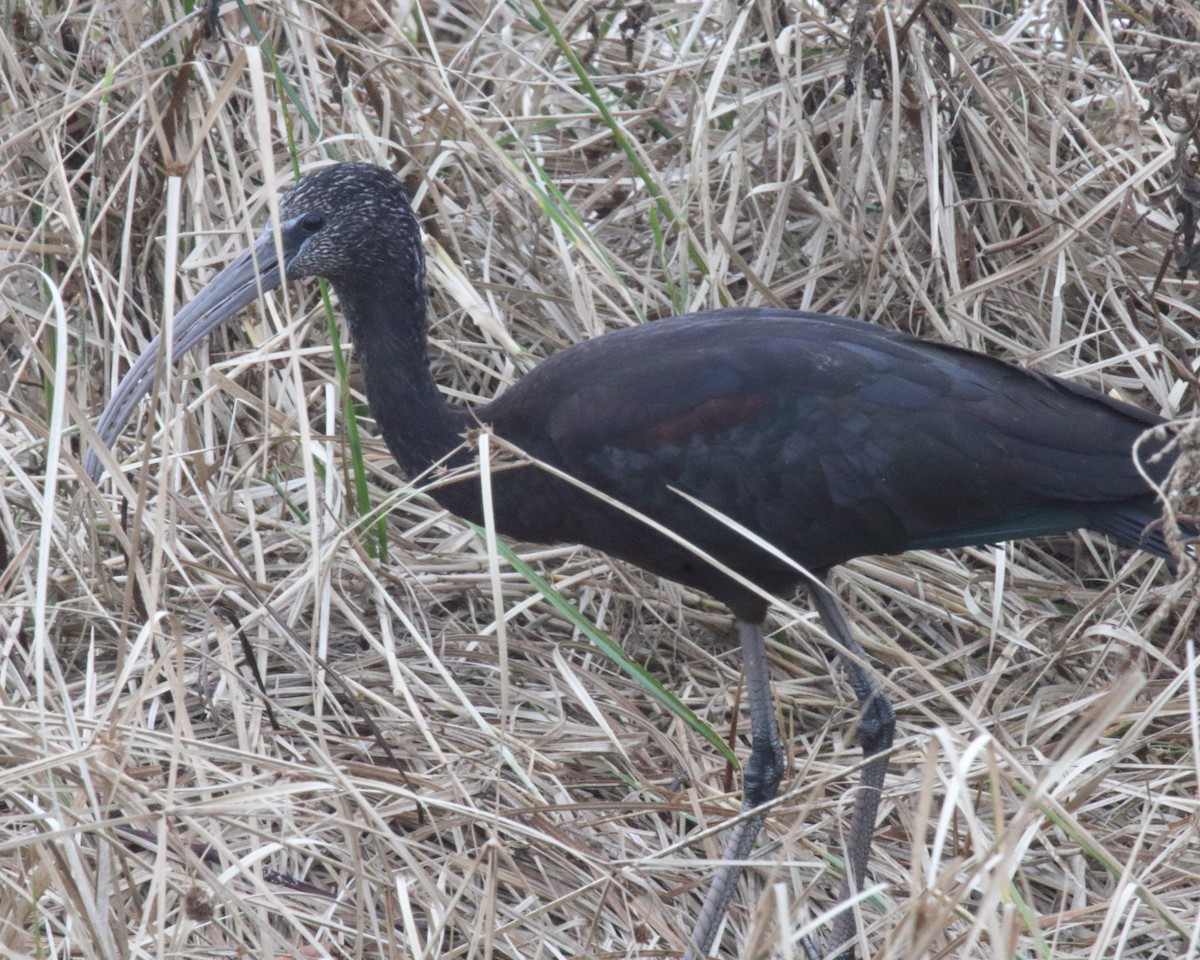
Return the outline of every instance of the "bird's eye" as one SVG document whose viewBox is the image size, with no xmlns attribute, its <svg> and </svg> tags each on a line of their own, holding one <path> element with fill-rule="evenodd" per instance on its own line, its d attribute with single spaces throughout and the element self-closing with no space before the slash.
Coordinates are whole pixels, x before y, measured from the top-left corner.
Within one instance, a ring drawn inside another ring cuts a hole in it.
<svg viewBox="0 0 1200 960">
<path fill-rule="evenodd" d="M 324 219 L 321 215 L 314 213 L 308 213 L 300 220 L 300 225 L 304 231 L 311 234 L 320 230 L 324 225 Z"/>
</svg>

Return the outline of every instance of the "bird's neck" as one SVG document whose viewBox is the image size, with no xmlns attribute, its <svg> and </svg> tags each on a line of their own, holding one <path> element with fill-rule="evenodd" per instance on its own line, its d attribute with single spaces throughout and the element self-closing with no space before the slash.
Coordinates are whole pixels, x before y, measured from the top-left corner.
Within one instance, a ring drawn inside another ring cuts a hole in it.
<svg viewBox="0 0 1200 960">
<path fill-rule="evenodd" d="M 422 284 L 404 285 L 398 289 L 395 283 L 382 283 L 364 277 L 351 284 L 335 284 L 348 321 L 358 360 L 364 372 L 366 391 L 373 415 L 395 459 L 411 478 L 442 460 L 462 445 L 464 433 L 474 422 L 468 409 L 448 404 L 440 394 L 429 367 L 427 357 L 426 301 Z M 465 453 L 453 462 L 468 458 Z"/>
</svg>

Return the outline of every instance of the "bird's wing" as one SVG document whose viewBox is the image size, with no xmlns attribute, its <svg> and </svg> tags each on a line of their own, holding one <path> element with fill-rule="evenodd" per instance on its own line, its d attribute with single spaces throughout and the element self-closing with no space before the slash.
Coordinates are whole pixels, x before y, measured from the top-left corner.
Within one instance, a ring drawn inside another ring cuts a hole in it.
<svg viewBox="0 0 1200 960">
<path fill-rule="evenodd" d="M 987 542 L 1087 525 L 1089 505 L 1106 505 L 1146 496 L 1147 487 L 1131 462 L 1134 440 L 1158 418 L 1099 394 L 967 351 L 911 338 L 856 321 L 778 311 L 724 311 L 652 324 L 598 340 L 549 360 L 522 383 L 537 409 L 513 390 L 517 416 L 529 419 L 522 435 L 539 437 L 534 453 L 667 522 L 686 525 L 696 519 L 670 487 L 682 490 L 757 531 L 777 531 L 790 549 L 804 550 L 811 560 L 971 542 Z"/>
</svg>

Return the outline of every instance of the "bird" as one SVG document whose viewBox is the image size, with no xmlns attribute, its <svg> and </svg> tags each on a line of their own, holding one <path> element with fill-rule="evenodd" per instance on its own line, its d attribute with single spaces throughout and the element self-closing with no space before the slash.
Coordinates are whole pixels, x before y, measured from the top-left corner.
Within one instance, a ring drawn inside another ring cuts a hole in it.
<svg viewBox="0 0 1200 960">
<path fill-rule="evenodd" d="M 441 506 L 473 523 L 484 521 L 478 472 L 467 471 L 476 456 L 466 438 L 484 427 L 527 456 L 523 466 L 490 476 L 496 532 L 525 543 L 581 543 L 712 596 L 731 610 L 739 640 L 751 722 L 751 749 L 743 771 L 743 815 L 729 831 L 722 860 L 684 945 L 687 960 L 709 955 L 765 816 L 761 808 L 776 796 L 785 770 L 765 651 L 766 596 L 788 596 L 803 584 L 838 652 L 861 711 L 855 734 L 865 759 L 851 814 L 842 899 L 850 898 L 864 883 L 896 716 L 826 581 L 831 569 L 856 557 L 989 544 L 1086 528 L 1170 562 L 1156 491 L 1175 460 L 1158 415 L 1084 386 L 950 344 L 919 338 L 852 318 L 775 308 L 729 307 L 647 322 L 601 335 L 554 353 L 489 402 L 467 407 L 444 400 L 427 362 L 428 301 L 421 230 L 403 185 L 388 169 L 368 163 L 339 162 L 310 171 L 280 199 L 279 220 L 203 288 L 174 318 L 172 363 L 259 296 L 291 280 L 324 276 L 337 294 L 363 373 L 369 407 L 393 457 L 410 478 L 440 464 L 462 478 L 434 492 Z M 96 426 L 101 443 L 111 448 L 156 376 L 161 334 L 150 343 L 114 391 Z M 857 922 L 846 907 L 834 921 L 828 944 L 838 957 L 853 957 Z M 92 448 L 84 465 L 93 480 L 102 476 L 101 461 Z"/>
</svg>

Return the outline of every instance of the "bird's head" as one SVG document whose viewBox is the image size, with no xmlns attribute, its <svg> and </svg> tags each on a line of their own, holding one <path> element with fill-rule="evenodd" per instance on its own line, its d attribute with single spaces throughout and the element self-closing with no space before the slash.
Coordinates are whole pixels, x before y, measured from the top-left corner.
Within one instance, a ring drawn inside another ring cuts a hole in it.
<svg viewBox="0 0 1200 960">
<path fill-rule="evenodd" d="M 240 254 L 177 313 L 171 331 L 171 363 L 262 294 L 280 286 L 285 279 L 324 276 L 338 288 L 354 290 L 371 286 L 374 278 L 399 266 L 415 298 L 424 298 L 424 265 L 419 228 L 401 183 L 386 169 L 363 163 L 345 163 L 328 166 L 304 178 L 281 198 L 278 228 L 267 227 L 252 246 Z M 153 382 L 159 354 L 161 334 L 153 339 L 119 384 L 97 424 L 98 435 L 110 447 Z M 102 468 L 94 451 L 89 451 L 85 465 L 93 479 L 98 479 Z"/>
<path fill-rule="evenodd" d="M 403 273 L 421 272 L 420 233 L 402 185 L 387 169 L 364 163 L 344 163 L 327 167 L 304 178 L 281 199 L 279 230 L 287 279 L 322 276 L 337 284 L 339 280 L 358 280 L 383 267 L 395 265 L 397 258 L 410 261 Z M 260 264 L 275 256 L 273 231 L 267 229 L 256 245 L 265 248 L 258 253 Z"/>
</svg>

